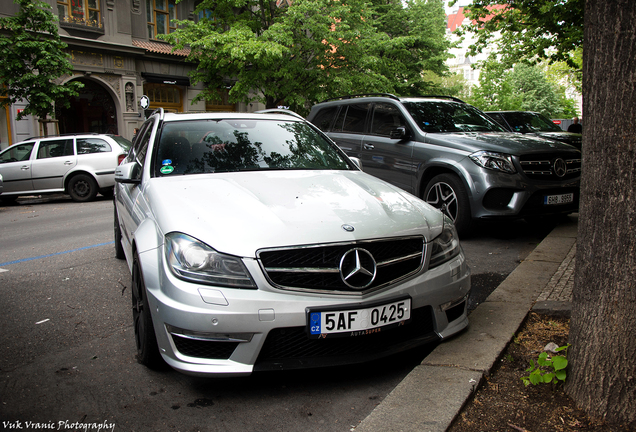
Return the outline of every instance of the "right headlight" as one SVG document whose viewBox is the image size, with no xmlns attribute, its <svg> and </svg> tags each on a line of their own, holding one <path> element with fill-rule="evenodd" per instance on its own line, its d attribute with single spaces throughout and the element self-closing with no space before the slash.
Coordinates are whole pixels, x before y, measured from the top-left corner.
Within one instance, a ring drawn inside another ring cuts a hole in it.
<svg viewBox="0 0 636 432">
<path fill-rule="evenodd" d="M 226 286 L 236 288 L 256 288 L 247 270 L 240 259 L 236 257 L 219 253 L 204 243 L 183 233 L 174 232 L 165 235 L 165 253 L 168 264 L 174 275 L 181 279 L 193 282 L 221 286 Z"/>
<path fill-rule="evenodd" d="M 512 161 L 512 157 L 506 154 L 486 151 L 479 151 L 468 156 L 474 163 L 484 168 L 511 174 L 516 173 L 516 170 Z"/>
<path fill-rule="evenodd" d="M 432 251 L 430 260 L 429 269 L 436 267 L 456 257 L 460 252 L 460 245 L 456 229 L 451 219 L 444 215 L 444 223 L 442 233 L 431 242 Z"/>
</svg>

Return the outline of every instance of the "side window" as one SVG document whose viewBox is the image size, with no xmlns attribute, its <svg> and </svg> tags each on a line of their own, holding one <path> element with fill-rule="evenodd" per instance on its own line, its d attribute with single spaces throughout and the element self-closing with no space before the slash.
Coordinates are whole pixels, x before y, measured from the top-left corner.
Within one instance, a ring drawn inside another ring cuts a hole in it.
<svg viewBox="0 0 636 432">
<path fill-rule="evenodd" d="M 19 145 L 10 149 L 6 150 L 0 154 L 0 163 L 8 163 L 12 162 L 25 161 L 29 160 L 31 153 L 35 143 L 32 142 Z"/>
<path fill-rule="evenodd" d="M 313 124 L 321 130 L 325 132 L 329 131 L 338 110 L 338 106 L 328 107 L 323 109 L 318 112 L 313 120 Z"/>
<path fill-rule="evenodd" d="M 77 154 L 88 154 L 95 153 L 108 152 L 113 151 L 109 143 L 102 139 L 94 138 L 86 138 L 84 139 L 77 139 Z"/>
<path fill-rule="evenodd" d="M 404 118 L 399 110 L 395 105 L 387 103 L 379 103 L 375 105 L 373 117 L 371 133 L 383 136 L 390 136 L 391 131 L 401 126 L 407 126 Z"/>
<path fill-rule="evenodd" d="M 41 141 L 40 145 L 38 150 L 37 159 L 42 159 L 66 156 L 74 155 L 73 146 L 73 139 L 61 139 L 59 140 Z"/>
<path fill-rule="evenodd" d="M 346 116 L 342 125 L 342 132 L 359 133 L 365 133 L 365 124 L 368 112 L 369 112 L 371 104 L 369 102 L 364 104 L 353 104 L 349 105 L 346 111 Z"/>
</svg>

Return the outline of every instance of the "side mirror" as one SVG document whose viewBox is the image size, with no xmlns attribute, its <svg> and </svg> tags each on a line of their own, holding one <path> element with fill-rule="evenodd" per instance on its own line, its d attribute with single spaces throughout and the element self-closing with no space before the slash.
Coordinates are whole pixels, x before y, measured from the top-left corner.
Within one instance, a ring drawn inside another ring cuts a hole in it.
<svg viewBox="0 0 636 432">
<path fill-rule="evenodd" d="M 115 171 L 115 181 L 119 183 L 135 184 L 139 184 L 141 181 L 141 168 L 138 162 L 130 162 L 118 166 Z"/>
<path fill-rule="evenodd" d="M 356 157 L 349 157 L 350 160 L 361 170 L 362 170 L 362 163 L 360 159 Z"/>
<path fill-rule="evenodd" d="M 393 139 L 402 139 L 408 136 L 406 128 L 404 126 L 400 126 L 390 131 L 390 138 Z"/>
</svg>

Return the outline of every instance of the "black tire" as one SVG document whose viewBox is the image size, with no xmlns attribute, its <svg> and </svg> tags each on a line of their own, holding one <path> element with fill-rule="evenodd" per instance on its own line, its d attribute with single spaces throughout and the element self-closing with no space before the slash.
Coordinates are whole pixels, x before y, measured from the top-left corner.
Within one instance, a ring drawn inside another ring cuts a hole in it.
<svg viewBox="0 0 636 432">
<path fill-rule="evenodd" d="M 16 200 L 18 199 L 18 195 L 5 195 L 7 196 L 0 195 L 0 200 L 3 204 L 7 205 L 11 205 L 15 204 Z"/>
<path fill-rule="evenodd" d="M 101 195 L 107 198 L 113 198 L 114 194 L 114 188 L 112 187 L 107 187 L 109 188 L 100 189 L 99 191 Z"/>
<path fill-rule="evenodd" d="M 137 253 L 135 252 L 132 271 L 132 299 L 133 321 L 137 351 L 137 361 L 142 364 L 152 369 L 157 369 L 162 367 L 164 363 L 159 351 L 155 333 L 150 309 L 147 297 L 147 293 Z"/>
<path fill-rule="evenodd" d="M 456 175 L 450 174 L 441 174 L 434 177 L 427 185 L 423 194 L 423 198 L 426 202 L 439 209 L 453 220 L 457 230 L 460 235 L 466 235 L 471 227 L 472 220 L 468 195 L 464 186 L 460 179 Z"/>
<path fill-rule="evenodd" d="M 118 214 L 116 208 L 114 210 L 114 235 L 115 251 L 115 255 L 117 259 L 125 259 L 125 255 L 123 247 L 121 241 L 122 238 L 120 224 L 119 226 Z"/>
<path fill-rule="evenodd" d="M 68 184 L 68 192 L 72 199 L 77 202 L 85 202 L 93 200 L 97 194 L 98 190 L 96 182 L 90 175 L 84 174 L 77 174 L 71 178 Z"/>
</svg>

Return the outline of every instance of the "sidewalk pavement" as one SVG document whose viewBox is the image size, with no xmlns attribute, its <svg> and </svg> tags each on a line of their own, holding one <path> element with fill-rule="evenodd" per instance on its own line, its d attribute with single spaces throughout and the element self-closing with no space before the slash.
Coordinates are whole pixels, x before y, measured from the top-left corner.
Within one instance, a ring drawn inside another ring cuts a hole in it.
<svg viewBox="0 0 636 432">
<path fill-rule="evenodd" d="M 467 330 L 439 345 L 355 428 L 355 432 L 445 432 L 479 384 L 489 373 L 509 342 L 520 327 L 529 311 L 533 310 L 539 313 L 570 316 L 578 220 L 578 215 L 572 215 L 570 221 L 556 227 L 518 267 L 505 279 L 493 293 L 469 315 L 470 324 Z"/>
</svg>

